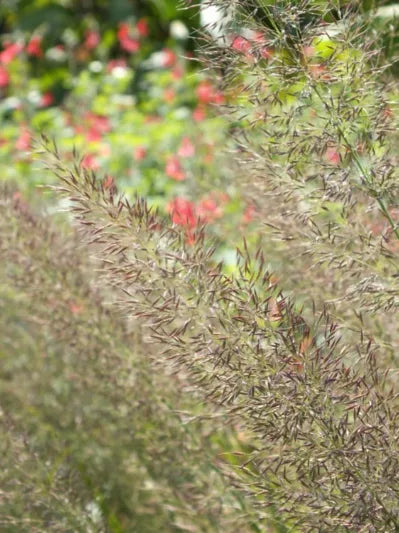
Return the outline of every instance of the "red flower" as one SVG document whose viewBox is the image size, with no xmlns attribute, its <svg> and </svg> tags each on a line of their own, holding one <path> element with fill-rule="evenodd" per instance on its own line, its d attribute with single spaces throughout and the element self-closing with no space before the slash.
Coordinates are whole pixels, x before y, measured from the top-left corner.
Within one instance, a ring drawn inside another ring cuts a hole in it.
<svg viewBox="0 0 399 533">
<path fill-rule="evenodd" d="M 121 68 L 125 68 L 127 67 L 127 63 L 125 59 L 121 58 L 117 59 L 110 60 L 107 64 L 107 72 L 110 73 L 116 68 L 121 67 Z"/>
<path fill-rule="evenodd" d="M 202 122 L 206 117 L 205 111 L 203 107 L 201 106 L 199 106 L 195 108 L 192 115 L 194 120 L 197 122 Z"/>
<path fill-rule="evenodd" d="M 120 23 L 119 26 L 117 34 L 119 41 L 121 41 L 129 37 L 129 25 L 126 23 Z"/>
<path fill-rule="evenodd" d="M 140 161 L 144 159 L 146 156 L 147 151 L 145 150 L 147 149 L 142 146 L 139 146 L 135 148 L 133 152 L 133 156 L 136 161 Z"/>
<path fill-rule="evenodd" d="M 72 314 L 76 315 L 81 314 L 83 310 L 83 306 L 73 301 L 72 300 L 69 304 L 69 308 Z"/>
<path fill-rule="evenodd" d="M 96 114 L 96 113 L 89 112 L 84 116 L 89 125 L 91 130 L 97 132 L 101 135 L 107 133 L 111 130 L 111 125 L 108 117 L 103 115 Z"/>
<path fill-rule="evenodd" d="M 163 93 L 163 97 L 164 101 L 169 103 L 174 101 L 172 100 L 174 100 L 176 96 L 176 92 L 171 88 L 166 88 Z"/>
<path fill-rule="evenodd" d="M 199 203 L 197 211 L 200 219 L 205 222 L 210 222 L 222 216 L 223 212 L 221 207 L 213 197 L 209 196 L 202 199 Z"/>
<path fill-rule="evenodd" d="M 54 101 L 54 97 L 52 93 L 51 92 L 47 92 L 42 95 L 40 103 L 40 107 L 47 107 L 51 105 Z"/>
<path fill-rule="evenodd" d="M 212 86 L 209 82 L 205 81 L 200 83 L 197 89 L 197 95 L 200 102 L 206 104 L 212 102 L 213 97 L 214 93 L 214 90 Z"/>
<path fill-rule="evenodd" d="M 109 174 L 108 174 L 104 180 L 103 183 L 104 188 L 108 190 L 108 189 L 112 189 L 115 188 L 115 181 L 113 177 Z"/>
<path fill-rule="evenodd" d="M 12 43 L 7 45 L 6 45 L 4 49 L 0 54 L 0 63 L 7 64 L 11 62 L 14 58 L 23 48 L 22 44 L 18 43 Z"/>
<path fill-rule="evenodd" d="M 303 48 L 303 52 L 304 56 L 308 58 L 313 56 L 315 53 L 315 48 L 312 46 L 304 46 Z"/>
<path fill-rule="evenodd" d="M 248 55 L 251 53 L 251 45 L 249 41 L 241 36 L 238 36 L 233 39 L 232 46 L 233 49 L 242 53 Z"/>
<path fill-rule="evenodd" d="M 169 177 L 177 181 L 181 181 L 185 180 L 185 174 L 181 166 L 179 159 L 175 156 L 170 156 L 167 161 L 165 171 L 168 177 Z"/>
<path fill-rule="evenodd" d="M 120 41 L 121 48 L 130 53 L 134 53 L 138 51 L 140 47 L 140 44 L 138 40 L 130 37 L 126 37 Z"/>
<path fill-rule="evenodd" d="M 250 223 L 253 219 L 255 214 L 255 207 L 252 203 L 245 208 L 242 218 L 243 223 L 246 224 Z"/>
<path fill-rule="evenodd" d="M 197 223 L 197 219 L 194 204 L 190 201 L 180 197 L 178 197 L 168 204 L 167 210 L 171 215 L 172 221 L 174 224 L 182 226 L 186 228 L 191 229 L 195 227 Z"/>
<path fill-rule="evenodd" d="M 220 91 L 216 91 L 213 96 L 213 103 L 216 104 L 220 104 L 224 103 L 224 96 L 222 92 Z"/>
<path fill-rule="evenodd" d="M 98 170 L 99 166 L 99 165 L 96 159 L 93 154 L 86 154 L 83 158 L 81 162 L 81 166 L 89 170 Z"/>
<path fill-rule="evenodd" d="M 31 39 L 26 47 L 26 51 L 29 55 L 37 57 L 41 57 L 43 55 L 43 51 L 41 47 L 41 44 L 42 38 L 38 36 L 36 36 Z"/>
<path fill-rule="evenodd" d="M 131 37 L 130 34 L 130 26 L 126 23 L 121 23 L 118 30 L 117 34 L 120 45 L 122 49 L 130 53 L 134 53 L 138 51 L 140 47 L 140 44 L 138 40 Z"/>
<path fill-rule="evenodd" d="M 5 87 L 7 87 L 10 81 L 10 78 L 8 73 L 5 67 L 3 67 L 0 63 L 0 88 Z"/>
<path fill-rule="evenodd" d="M 325 157 L 327 161 L 333 165 L 339 165 L 341 160 L 339 152 L 333 147 L 328 147 L 325 153 Z"/>
<path fill-rule="evenodd" d="M 262 43 L 265 42 L 265 35 L 264 33 L 259 31 L 255 31 L 252 38 L 253 41 Z"/>
<path fill-rule="evenodd" d="M 85 39 L 85 46 L 90 50 L 95 49 L 98 45 L 100 41 L 100 36 L 98 32 L 93 30 L 89 30 L 86 32 Z"/>
<path fill-rule="evenodd" d="M 17 140 L 15 145 L 17 149 L 18 150 L 22 151 L 26 151 L 30 149 L 31 143 L 31 135 L 29 131 L 26 127 L 27 126 L 22 126 L 20 130 L 20 134 Z"/>
<path fill-rule="evenodd" d="M 101 135 L 97 129 L 95 127 L 91 126 L 88 130 L 85 135 L 86 140 L 89 142 L 97 142 L 101 141 Z"/>
<path fill-rule="evenodd" d="M 177 65 L 173 68 L 172 73 L 172 77 L 174 80 L 178 80 L 182 78 L 184 73 L 184 71 L 181 65 Z"/>
<path fill-rule="evenodd" d="M 191 141 L 188 137 L 183 137 L 182 141 L 178 150 L 178 156 L 181 157 L 190 157 L 194 156 L 195 151 L 195 147 Z"/>
<path fill-rule="evenodd" d="M 219 104 L 223 103 L 224 99 L 223 95 L 220 91 L 216 91 L 214 87 L 207 81 L 202 81 L 199 85 L 196 92 L 198 98 L 200 102 L 204 104 L 213 103 Z"/>
<path fill-rule="evenodd" d="M 312 77 L 316 79 L 321 79 L 327 81 L 330 79 L 330 75 L 324 65 L 316 64 L 309 66 L 309 71 Z"/>
<path fill-rule="evenodd" d="M 273 52 L 270 48 L 266 47 L 263 47 L 260 52 L 261 56 L 265 59 L 269 59 L 272 58 L 273 54 Z"/>
<path fill-rule="evenodd" d="M 142 19 L 139 20 L 136 25 L 136 28 L 140 36 L 144 37 L 148 36 L 149 32 L 148 25 L 146 20 L 142 18 Z"/>
<path fill-rule="evenodd" d="M 166 48 L 161 52 L 163 52 L 162 61 L 162 66 L 166 68 L 169 68 L 175 65 L 177 59 L 176 55 L 171 49 L 167 48 Z"/>
</svg>

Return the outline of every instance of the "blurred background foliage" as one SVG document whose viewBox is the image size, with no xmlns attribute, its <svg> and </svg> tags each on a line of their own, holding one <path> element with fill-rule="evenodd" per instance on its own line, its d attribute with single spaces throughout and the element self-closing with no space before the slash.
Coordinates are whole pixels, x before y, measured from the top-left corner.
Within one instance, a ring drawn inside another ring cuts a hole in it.
<svg viewBox="0 0 399 533">
<path fill-rule="evenodd" d="M 210 224 L 211 232 L 219 240 L 221 256 L 232 263 L 234 245 L 226 246 L 229 234 L 234 241 L 237 227 L 244 231 L 253 218 L 253 209 L 241 198 L 231 179 L 231 166 L 221 152 L 228 128 L 227 122 L 215 112 L 215 105 L 225 103 L 224 95 L 201 69 L 195 56 L 196 45 L 191 35 L 199 28 L 199 9 L 183 9 L 183 4 L 166 0 L 98 2 L 53 2 L 36 0 L 32 2 L 5 1 L 0 6 L 1 33 L 0 38 L 0 167 L 2 180 L 14 180 L 26 197 L 38 199 L 37 185 L 52 179 L 41 171 L 32 152 L 34 141 L 42 131 L 56 139 L 61 150 L 68 154 L 74 146 L 82 155 L 85 168 L 109 175 L 131 197 L 137 193 L 145 196 L 152 205 L 167 213 L 175 212 L 175 220 L 186 226 L 194 225 L 198 218 Z"/>
</svg>

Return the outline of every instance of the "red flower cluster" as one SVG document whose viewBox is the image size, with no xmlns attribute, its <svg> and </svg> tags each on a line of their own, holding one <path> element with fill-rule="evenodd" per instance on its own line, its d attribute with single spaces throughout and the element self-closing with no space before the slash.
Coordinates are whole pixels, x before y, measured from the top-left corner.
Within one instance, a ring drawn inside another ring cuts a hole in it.
<svg viewBox="0 0 399 533">
<path fill-rule="evenodd" d="M 12 61 L 19 53 L 23 48 L 22 43 L 7 43 L 4 48 L 0 53 L 0 89 L 8 86 L 10 82 L 10 77 L 6 65 Z"/>
<path fill-rule="evenodd" d="M 117 35 L 121 48 L 129 53 L 136 53 L 140 48 L 140 43 L 139 38 L 148 36 L 149 32 L 148 25 L 145 19 L 140 19 L 136 24 L 135 28 L 131 28 L 131 26 L 127 23 L 120 23 L 118 28 Z"/>
<path fill-rule="evenodd" d="M 108 133 L 111 129 L 111 125 L 108 117 L 89 112 L 84 115 L 88 125 L 88 129 L 85 135 L 88 142 L 99 142 L 104 134 Z"/>
<path fill-rule="evenodd" d="M 257 31 L 250 40 L 244 37 L 239 35 L 233 37 L 231 45 L 233 50 L 235 50 L 244 55 L 249 59 L 253 60 L 257 54 L 261 57 L 265 59 L 270 59 L 273 54 L 272 50 L 266 46 L 265 42 L 265 38 L 263 34 Z"/>
<path fill-rule="evenodd" d="M 223 216 L 223 203 L 228 202 L 228 196 L 223 193 L 219 193 L 215 192 L 201 199 L 197 206 L 193 202 L 181 197 L 176 198 L 167 205 L 167 210 L 171 217 L 173 223 L 184 228 L 186 232 L 187 240 L 192 245 L 195 240 L 195 235 L 194 231 L 197 226 L 202 223 L 209 223 Z"/>
<path fill-rule="evenodd" d="M 5 45 L 4 49 L 0 54 L 0 63 L 4 65 L 5 65 L 11 62 L 23 49 L 23 45 L 20 43 L 9 43 Z"/>
<path fill-rule="evenodd" d="M 199 102 L 203 104 L 208 104 L 212 103 L 217 104 L 222 104 L 224 101 L 224 96 L 222 92 L 215 89 L 213 85 L 208 81 L 204 81 L 199 84 L 196 92 Z"/>
<path fill-rule="evenodd" d="M 182 197 L 178 197 L 168 204 L 168 212 L 170 213 L 171 217 L 173 223 L 190 229 L 193 229 L 197 224 L 198 219 L 196 215 L 196 211 L 194 203 Z"/>
<path fill-rule="evenodd" d="M 209 104 L 223 104 L 225 100 L 223 93 L 215 88 L 209 81 L 205 80 L 198 85 L 196 92 L 199 104 L 193 111 L 193 118 L 196 122 L 200 122 L 204 120 L 206 116 L 206 106 Z"/>
</svg>

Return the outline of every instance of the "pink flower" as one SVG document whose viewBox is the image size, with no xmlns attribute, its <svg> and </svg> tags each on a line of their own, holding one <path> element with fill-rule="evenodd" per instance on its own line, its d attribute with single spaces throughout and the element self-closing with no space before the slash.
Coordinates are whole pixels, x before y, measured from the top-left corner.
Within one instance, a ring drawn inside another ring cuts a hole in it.
<svg viewBox="0 0 399 533">
<path fill-rule="evenodd" d="M 206 114 L 204 108 L 201 106 L 197 106 L 194 110 L 192 115 L 194 120 L 197 122 L 201 122 L 206 118 Z"/>
<path fill-rule="evenodd" d="M 325 157 L 327 161 L 333 165 L 339 165 L 341 160 L 339 152 L 333 147 L 328 147 L 325 153 Z"/>
<path fill-rule="evenodd" d="M 190 139 L 186 136 L 187 137 L 183 137 L 182 141 L 178 150 L 178 156 L 181 157 L 190 157 L 194 156 L 195 150 L 195 148 L 193 144 Z"/>
<path fill-rule="evenodd" d="M 51 105 L 54 101 L 54 97 L 52 93 L 51 92 L 47 92 L 42 95 L 40 103 L 40 107 L 47 107 Z"/>
<path fill-rule="evenodd" d="M 242 53 L 246 55 L 250 55 L 251 51 L 251 45 L 249 41 L 241 36 L 236 36 L 233 40 L 231 45 L 233 49 Z"/>
<path fill-rule="evenodd" d="M 212 86 L 209 82 L 205 81 L 204 81 L 199 84 L 199 85 L 196 92 L 198 98 L 200 102 L 206 104 L 212 102 L 214 94 L 214 90 Z"/>
<path fill-rule="evenodd" d="M 128 37 L 129 37 L 129 25 L 126 23 L 120 23 L 119 26 L 117 34 L 119 42 L 120 41 L 121 41 Z"/>
<path fill-rule="evenodd" d="M 220 91 L 216 91 L 214 87 L 207 81 L 202 81 L 199 85 L 196 92 L 198 98 L 200 102 L 204 104 L 213 103 L 220 104 L 224 102 L 224 96 Z"/>
<path fill-rule="evenodd" d="M 255 212 L 255 207 L 252 203 L 245 208 L 242 218 L 243 223 L 245 224 L 249 224 L 253 220 L 256 210 Z"/>
<path fill-rule="evenodd" d="M 85 35 L 85 46 L 90 50 L 95 49 L 98 45 L 100 41 L 100 36 L 98 32 L 93 30 L 88 30 Z"/>
<path fill-rule="evenodd" d="M 0 54 L 0 63 L 6 64 L 10 63 L 23 48 L 22 44 L 18 43 L 10 43 L 12 44 L 8 44 Z"/>
<path fill-rule="evenodd" d="M 172 77 L 174 80 L 178 80 L 182 78 L 184 73 L 184 71 L 181 65 L 177 65 L 173 68 L 172 73 Z"/>
<path fill-rule="evenodd" d="M 115 181 L 113 177 L 109 174 L 104 178 L 103 185 L 105 189 L 110 189 L 115 187 Z"/>
<path fill-rule="evenodd" d="M 117 59 L 110 60 L 107 64 L 107 72 L 110 73 L 116 68 L 125 68 L 127 67 L 127 63 L 125 59 L 121 58 Z"/>
<path fill-rule="evenodd" d="M 267 47 L 263 47 L 260 52 L 261 56 L 265 59 L 271 59 L 273 55 L 273 51 L 269 48 Z"/>
<path fill-rule="evenodd" d="M 179 159 L 175 156 L 170 156 L 167 161 L 165 171 L 167 176 L 177 181 L 181 181 L 185 180 L 185 174 L 181 166 Z"/>
<path fill-rule="evenodd" d="M 213 103 L 216 104 L 223 104 L 224 102 L 224 96 L 222 92 L 220 91 L 215 91 L 214 95 L 213 96 Z"/>
<path fill-rule="evenodd" d="M 22 151 L 26 151 L 30 149 L 31 143 L 31 136 L 30 132 L 26 126 L 22 126 L 20 129 L 20 134 L 17 140 L 15 145 L 17 150 Z"/>
<path fill-rule="evenodd" d="M 162 52 L 163 52 L 162 59 L 162 66 L 166 68 L 169 68 L 175 65 L 177 59 L 176 55 L 172 50 L 168 48 L 164 48 Z"/>
<path fill-rule="evenodd" d="M 138 51 L 140 47 L 140 44 L 138 40 L 131 37 L 130 34 L 130 28 L 129 24 L 125 23 L 120 23 L 117 34 L 120 45 L 122 49 L 130 53 L 134 53 Z"/>
<path fill-rule="evenodd" d="M 83 158 L 81 162 L 81 166 L 86 169 L 91 170 L 97 170 L 99 169 L 99 165 L 96 159 L 93 154 L 86 154 Z"/>
<path fill-rule="evenodd" d="M 121 48 L 126 51 L 130 53 L 134 53 L 138 51 L 140 47 L 140 44 L 138 40 L 130 37 L 126 37 L 120 41 Z"/>
<path fill-rule="evenodd" d="M 264 33 L 259 31 L 255 31 L 252 39 L 253 41 L 262 43 L 265 42 L 265 35 Z"/>
<path fill-rule="evenodd" d="M 26 51 L 29 55 L 37 57 L 41 57 L 43 55 L 43 51 L 41 47 L 41 44 L 42 38 L 38 36 L 36 36 L 31 39 L 26 47 Z"/>
<path fill-rule="evenodd" d="M 96 113 L 89 112 L 84 116 L 93 132 L 95 131 L 102 135 L 103 134 L 108 133 L 111 129 L 111 125 L 108 117 L 103 115 L 96 114 Z"/>
<path fill-rule="evenodd" d="M 313 46 L 306 46 L 304 47 L 303 48 L 303 52 L 304 56 L 308 58 L 313 56 L 315 54 L 315 50 Z"/>
<path fill-rule="evenodd" d="M 140 161 L 144 159 L 146 156 L 147 151 L 145 147 L 141 146 L 139 146 L 135 148 L 133 152 L 133 156 L 136 161 Z"/>
<path fill-rule="evenodd" d="M 176 96 L 176 92 L 171 88 L 166 88 L 163 93 L 163 97 L 164 101 L 169 103 L 173 101 L 174 100 Z"/>
<path fill-rule="evenodd" d="M 100 142 L 102 137 L 98 130 L 93 126 L 91 126 L 88 130 L 85 135 L 86 140 L 89 142 Z"/>
<path fill-rule="evenodd" d="M 73 301 L 72 300 L 69 304 L 69 308 L 71 312 L 73 315 L 77 315 L 81 314 L 84 308 L 83 307 L 83 306 Z"/>
<path fill-rule="evenodd" d="M 5 67 L 3 67 L 0 63 L 0 88 L 5 87 L 6 87 L 9 85 L 10 79 L 8 72 Z"/>
<path fill-rule="evenodd" d="M 167 209 L 171 216 L 172 221 L 174 224 L 182 226 L 191 229 L 195 227 L 197 223 L 197 219 L 195 211 L 195 207 L 193 203 L 185 198 L 178 197 L 168 204 Z"/>
<path fill-rule="evenodd" d="M 222 216 L 223 212 L 221 207 L 211 195 L 207 197 L 202 199 L 199 203 L 197 210 L 198 215 L 201 220 L 207 223 L 212 221 Z"/>
<path fill-rule="evenodd" d="M 143 18 L 139 20 L 136 25 L 136 29 L 139 35 L 143 37 L 144 37 L 148 36 L 149 32 L 147 21 Z"/>
</svg>

